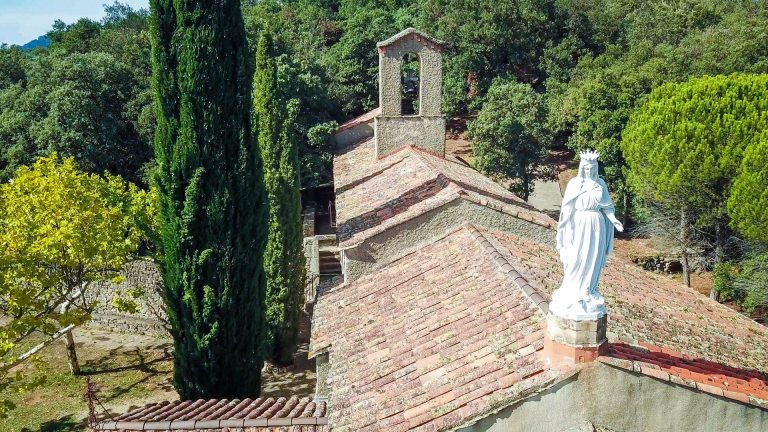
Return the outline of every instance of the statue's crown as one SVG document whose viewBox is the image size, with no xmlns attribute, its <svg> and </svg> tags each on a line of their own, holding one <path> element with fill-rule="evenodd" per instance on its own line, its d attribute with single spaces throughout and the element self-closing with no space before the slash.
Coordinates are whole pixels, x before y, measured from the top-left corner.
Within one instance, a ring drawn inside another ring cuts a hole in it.
<svg viewBox="0 0 768 432">
<path fill-rule="evenodd" d="M 596 151 L 588 150 L 588 151 L 580 153 L 580 158 L 581 160 L 592 161 L 597 161 L 598 158 L 600 154 Z"/>
</svg>

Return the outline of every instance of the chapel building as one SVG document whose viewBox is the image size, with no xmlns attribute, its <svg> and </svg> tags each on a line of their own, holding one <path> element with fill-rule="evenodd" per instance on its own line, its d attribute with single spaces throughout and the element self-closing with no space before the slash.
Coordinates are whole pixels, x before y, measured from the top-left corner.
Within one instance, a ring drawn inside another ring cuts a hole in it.
<svg viewBox="0 0 768 432">
<path fill-rule="evenodd" d="M 441 114 L 443 42 L 415 29 L 407 29 L 376 45 L 379 55 L 379 108 L 341 126 L 336 136 L 339 148 L 334 159 L 335 231 L 333 250 L 340 257 L 340 275 L 317 285 L 312 323 L 310 354 L 317 362 L 317 386 L 313 400 L 295 398 L 173 402 L 149 405 L 96 428 L 103 430 L 147 430 L 174 429 L 220 431 L 473 431 L 768 431 L 768 332 L 767 328 L 667 277 L 649 272 L 622 257 L 610 256 L 599 283 L 609 316 L 606 323 L 576 325 L 548 314 L 550 296 L 562 281 L 562 265 L 555 247 L 556 221 L 445 151 L 445 121 Z"/>
</svg>

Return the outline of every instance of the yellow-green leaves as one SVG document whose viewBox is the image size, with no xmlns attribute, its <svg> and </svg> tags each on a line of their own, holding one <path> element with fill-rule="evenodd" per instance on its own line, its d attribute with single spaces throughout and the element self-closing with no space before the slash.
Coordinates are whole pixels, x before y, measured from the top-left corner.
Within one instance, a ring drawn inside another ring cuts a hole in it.
<svg viewBox="0 0 768 432">
<path fill-rule="evenodd" d="M 94 282 L 120 279 L 119 271 L 139 245 L 141 233 L 133 216 L 140 215 L 147 225 L 153 217 L 151 196 L 118 177 L 107 175 L 103 177 L 79 172 L 72 158 L 61 161 L 55 154 L 52 158 L 41 158 L 31 167 L 21 167 L 11 182 L 0 185 L 0 312 L 11 320 L 0 328 L 0 356 L 4 356 L 14 349 L 26 336 L 35 331 L 51 334 L 69 324 L 80 324 L 88 320 L 95 304 L 86 293 Z M 0 380 L 7 378 L 0 374 Z"/>
</svg>

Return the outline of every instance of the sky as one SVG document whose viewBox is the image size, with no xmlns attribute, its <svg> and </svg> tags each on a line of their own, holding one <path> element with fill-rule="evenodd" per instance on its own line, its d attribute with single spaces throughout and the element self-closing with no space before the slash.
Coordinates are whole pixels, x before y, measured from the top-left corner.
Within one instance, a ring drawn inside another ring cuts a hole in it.
<svg viewBox="0 0 768 432">
<path fill-rule="evenodd" d="M 0 0 L 0 44 L 5 43 L 12 45 L 22 45 L 39 37 L 51 30 L 53 23 L 57 20 L 62 20 L 69 25 L 84 17 L 99 21 L 104 15 L 103 4 L 112 4 L 114 0 Z M 134 9 L 149 8 L 149 0 L 120 0 L 121 3 L 129 5 Z"/>
</svg>

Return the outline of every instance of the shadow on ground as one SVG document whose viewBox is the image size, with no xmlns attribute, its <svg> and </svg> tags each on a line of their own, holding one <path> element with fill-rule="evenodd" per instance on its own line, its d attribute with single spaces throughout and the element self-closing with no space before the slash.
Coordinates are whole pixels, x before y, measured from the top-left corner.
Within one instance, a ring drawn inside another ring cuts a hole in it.
<svg viewBox="0 0 768 432">
<path fill-rule="evenodd" d="M 87 362 L 84 369 L 83 376 L 97 376 L 103 374 L 132 371 L 141 372 L 142 378 L 126 384 L 114 387 L 100 396 L 100 400 L 105 403 L 130 393 L 132 389 L 141 384 L 146 383 L 161 375 L 166 375 L 170 372 L 167 368 L 167 362 L 173 360 L 172 345 L 168 343 L 157 346 L 157 350 L 162 350 L 162 354 L 158 356 L 153 356 L 148 360 L 148 352 L 138 348 L 127 350 L 121 350 L 117 348 L 110 350 L 109 354 L 98 359 Z M 170 378 L 157 385 L 156 389 L 164 391 L 174 391 Z M 115 365 L 111 360 L 119 353 L 124 360 L 121 365 Z M 157 368 L 160 364 L 165 364 L 166 368 Z"/>
<path fill-rule="evenodd" d="M 41 424 L 39 429 L 37 431 L 27 428 L 23 428 L 20 432 L 80 432 L 87 429 L 86 419 L 79 419 L 81 420 L 74 419 L 72 415 L 66 415 L 57 420 L 48 421 Z"/>
</svg>

